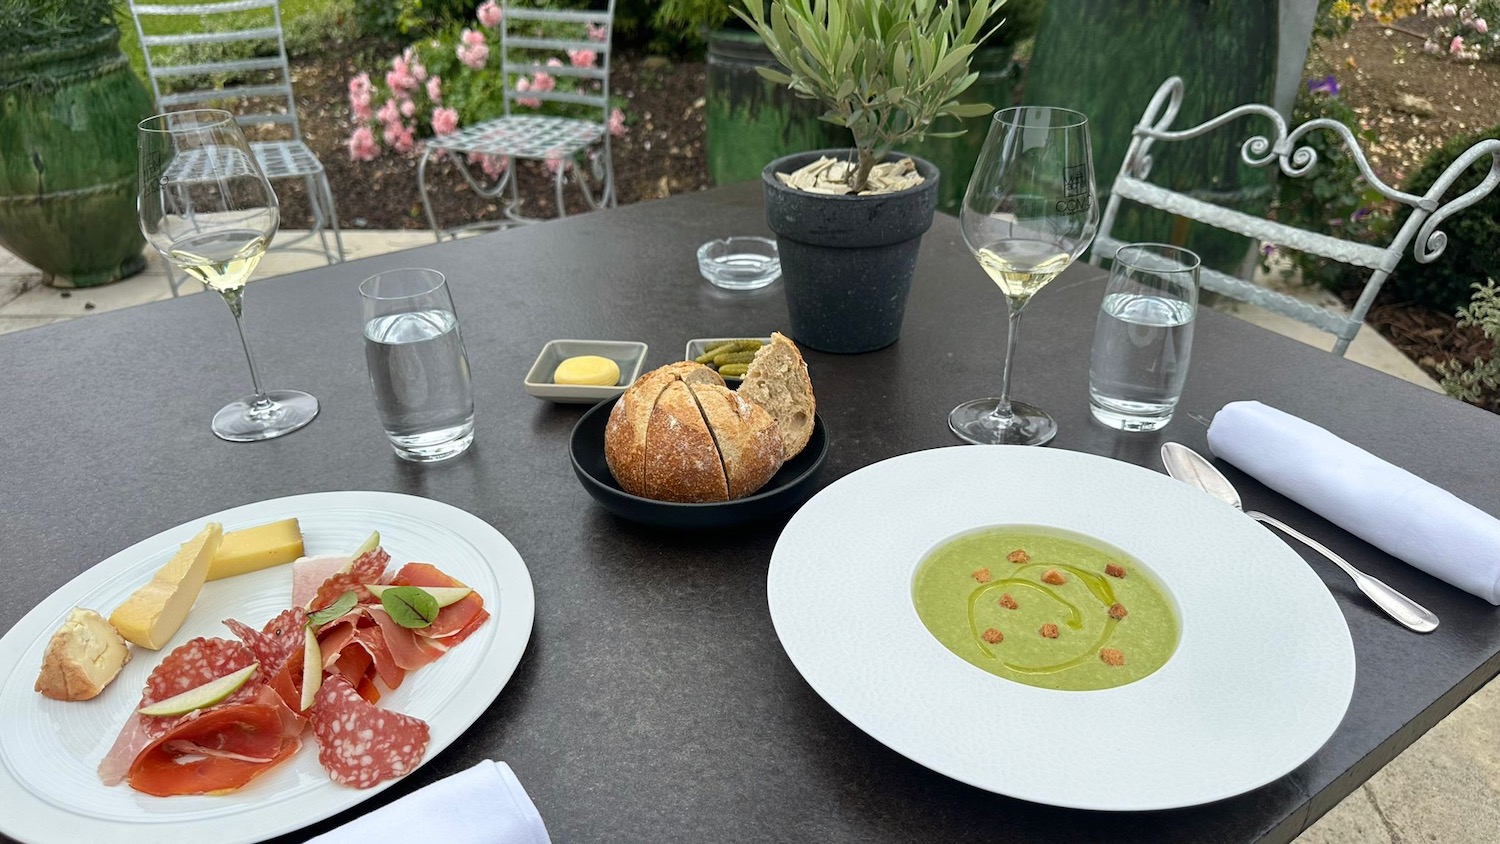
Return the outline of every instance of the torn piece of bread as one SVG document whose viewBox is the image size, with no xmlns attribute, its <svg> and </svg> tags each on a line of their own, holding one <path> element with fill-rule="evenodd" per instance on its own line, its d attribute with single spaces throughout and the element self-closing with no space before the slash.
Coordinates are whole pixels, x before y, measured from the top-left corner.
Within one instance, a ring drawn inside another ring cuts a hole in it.
<svg viewBox="0 0 1500 844">
<path fill-rule="evenodd" d="M 126 641 L 115 628 L 98 613 L 90 609 L 74 608 L 48 644 L 35 690 L 49 698 L 71 701 L 86 700 L 97 696 L 118 674 L 131 656 Z"/>
<path fill-rule="evenodd" d="M 739 388 L 740 393 L 765 408 L 776 421 L 782 435 L 784 448 L 783 459 L 788 461 L 803 450 L 811 437 L 815 422 L 816 404 L 807 367 L 795 344 L 781 333 L 772 333 L 772 342 L 759 350 L 750 365 Z"/>
</svg>

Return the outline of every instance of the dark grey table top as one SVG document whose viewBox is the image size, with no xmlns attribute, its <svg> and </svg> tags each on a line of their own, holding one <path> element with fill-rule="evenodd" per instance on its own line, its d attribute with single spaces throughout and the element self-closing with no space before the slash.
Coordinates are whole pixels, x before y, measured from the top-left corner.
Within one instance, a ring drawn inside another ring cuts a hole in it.
<svg viewBox="0 0 1500 844">
<path fill-rule="evenodd" d="M 687 338 L 766 334 L 787 324 L 780 284 L 758 294 L 724 295 L 698 278 L 693 249 L 709 237 L 766 232 L 758 184 L 680 197 L 254 283 L 246 298 L 249 329 L 268 386 L 308 389 L 324 404 L 312 426 L 276 442 L 232 446 L 211 436 L 209 417 L 248 382 L 229 314 L 216 295 L 197 295 L 0 337 L 0 572 L 0 629 L 8 629 L 39 599 L 116 550 L 187 520 L 256 500 L 315 491 L 369 488 L 427 496 L 471 511 L 504 532 L 524 557 L 536 586 L 536 621 L 525 658 L 498 700 L 455 745 L 370 803 L 283 840 L 298 840 L 488 757 L 506 760 L 517 772 L 558 842 L 841 841 L 1289 841 L 1500 671 L 1500 619 L 1495 608 L 1387 556 L 1230 469 L 1247 505 L 1283 518 L 1438 613 L 1444 624 L 1431 636 L 1415 636 L 1389 621 L 1328 564 L 1313 560 L 1349 620 L 1359 666 L 1350 712 L 1330 742 L 1308 762 L 1272 785 L 1205 807 L 1137 814 L 1092 813 L 1039 806 L 979 791 L 905 760 L 842 719 L 801 679 L 776 640 L 765 602 L 765 568 L 785 517 L 735 531 L 681 535 L 625 523 L 594 505 L 570 472 L 565 440 L 584 408 L 543 403 L 524 394 L 521 380 L 544 342 L 558 337 L 645 340 L 651 367 L 678 359 Z M 1004 340 L 1004 301 L 965 251 L 955 220 L 940 216 L 924 243 L 901 341 L 886 350 L 854 357 L 806 354 L 833 442 L 820 485 L 875 461 L 919 449 L 955 445 L 944 419 L 956 402 L 994 392 Z M 1210 414 L 1227 401 L 1256 398 L 1313 421 L 1499 515 L 1500 490 L 1487 446 L 1500 436 L 1500 418 L 1205 309 L 1201 315 L 1183 409 Z M 468 454 L 446 464 L 418 468 L 395 459 L 378 427 L 362 361 L 357 283 L 377 269 L 417 265 L 443 269 L 452 283 L 477 385 L 477 441 Z M 1062 429 L 1053 445 L 1157 467 L 1155 451 L 1166 438 L 1206 451 L 1204 428 L 1182 416 L 1158 435 L 1121 435 L 1091 421 L 1086 405 L 1087 354 L 1103 276 L 1078 266 L 1036 297 L 1025 315 L 1013 394 L 1054 412 Z"/>
</svg>

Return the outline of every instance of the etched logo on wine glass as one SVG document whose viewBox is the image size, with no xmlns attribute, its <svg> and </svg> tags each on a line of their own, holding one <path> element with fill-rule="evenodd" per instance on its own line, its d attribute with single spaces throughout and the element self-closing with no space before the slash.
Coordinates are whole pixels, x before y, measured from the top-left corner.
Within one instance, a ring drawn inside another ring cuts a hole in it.
<svg viewBox="0 0 1500 844">
<path fill-rule="evenodd" d="M 1092 202 L 1092 193 L 1090 189 L 1087 164 L 1081 164 L 1074 166 L 1064 166 L 1063 183 L 1064 198 L 1057 201 L 1056 210 L 1061 213 L 1072 215 L 1089 210 Z"/>
</svg>

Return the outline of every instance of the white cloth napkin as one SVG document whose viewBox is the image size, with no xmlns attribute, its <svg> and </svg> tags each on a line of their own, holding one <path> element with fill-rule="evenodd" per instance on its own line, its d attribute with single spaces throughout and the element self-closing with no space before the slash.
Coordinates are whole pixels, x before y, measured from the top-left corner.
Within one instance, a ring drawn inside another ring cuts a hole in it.
<svg viewBox="0 0 1500 844">
<path fill-rule="evenodd" d="M 509 766 L 502 762 L 486 760 L 473 767 L 433 783 L 377 810 L 310 840 L 307 844 L 410 844 L 416 831 L 416 838 L 436 844 L 550 844 L 550 839 L 538 811 Z"/>
<path fill-rule="evenodd" d="M 1228 404 L 1216 414 L 1207 435 L 1212 452 L 1273 489 L 1377 547 L 1438 578 L 1500 606 L 1500 521 L 1448 492 L 1345 441 L 1317 425 L 1258 402 L 1244 401 Z"/>
</svg>

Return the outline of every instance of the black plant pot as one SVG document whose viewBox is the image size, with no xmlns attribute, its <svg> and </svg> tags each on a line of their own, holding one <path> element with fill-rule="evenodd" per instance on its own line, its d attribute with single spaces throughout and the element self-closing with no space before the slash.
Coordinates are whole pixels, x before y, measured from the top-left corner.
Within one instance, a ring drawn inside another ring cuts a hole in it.
<svg viewBox="0 0 1500 844">
<path fill-rule="evenodd" d="M 823 156 L 848 158 L 850 150 L 823 150 L 790 155 L 771 162 L 763 171 L 768 226 L 776 233 L 793 339 L 815 350 L 836 353 L 862 353 L 884 348 L 898 339 L 922 236 L 931 226 L 937 201 L 939 170 L 925 159 L 913 158 L 925 182 L 903 192 L 873 196 L 836 196 L 813 194 L 787 188 L 776 179 L 775 172 L 789 173 Z"/>
</svg>

